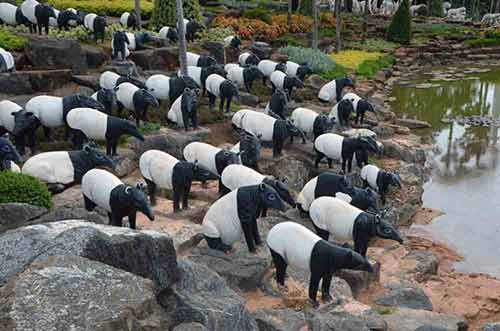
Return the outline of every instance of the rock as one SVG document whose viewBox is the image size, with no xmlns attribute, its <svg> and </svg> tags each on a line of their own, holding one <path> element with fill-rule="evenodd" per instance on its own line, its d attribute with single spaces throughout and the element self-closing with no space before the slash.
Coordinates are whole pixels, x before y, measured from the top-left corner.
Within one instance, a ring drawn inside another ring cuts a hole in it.
<svg viewBox="0 0 500 331">
<path fill-rule="evenodd" d="M 208 330 L 204 325 L 197 323 L 183 323 L 173 328 L 173 331 L 208 331 Z"/>
<path fill-rule="evenodd" d="M 278 178 L 285 178 L 290 189 L 300 192 L 303 187 L 310 178 L 310 172 L 313 167 L 311 159 L 306 159 L 297 155 L 288 154 L 276 160 L 261 160 L 258 166 L 262 169 L 262 173 L 272 175 Z"/>
<path fill-rule="evenodd" d="M 123 177 L 133 172 L 137 168 L 138 164 L 137 154 L 132 150 L 120 150 L 118 155 L 113 158 L 115 164 L 114 173 L 119 177 Z M 131 138 L 133 146 L 134 145 L 141 142 L 135 138 Z"/>
<path fill-rule="evenodd" d="M 318 75 L 314 74 L 312 75 L 311 75 L 305 79 L 305 85 L 307 86 L 318 90 L 327 83 L 327 81 Z"/>
<path fill-rule="evenodd" d="M 0 318 L 3 330 L 124 330 L 133 328 L 137 330 L 165 330 L 169 327 L 162 315 L 162 308 L 156 301 L 153 282 L 149 280 L 99 262 L 76 256 L 50 256 L 30 265 L 28 269 L 12 279 L 0 289 L 2 308 Z"/>
<path fill-rule="evenodd" d="M 0 76 L 0 90 L 4 91 L 9 94 L 21 95 L 22 94 L 32 94 L 38 92 L 48 92 L 62 87 L 70 82 L 71 78 L 71 70 L 66 70 L 63 69 L 59 70 L 47 70 L 25 71 L 19 71 L 11 73 L 5 73 Z"/>
<path fill-rule="evenodd" d="M 393 158 L 402 160 L 407 162 L 420 164 L 424 164 L 426 159 L 425 150 L 420 147 L 417 147 L 413 144 L 407 141 L 400 139 L 381 139 L 380 141 L 384 146 L 384 155 Z"/>
<path fill-rule="evenodd" d="M 95 91 L 99 89 L 99 77 L 91 75 L 73 75 L 71 79 L 74 82 L 79 85 L 91 88 Z"/>
<path fill-rule="evenodd" d="M 309 330 L 318 331 L 340 330 L 345 331 L 384 331 L 388 330 L 384 320 L 379 315 L 375 314 L 369 310 L 358 312 L 358 311 L 351 313 L 345 306 L 343 307 L 335 306 L 330 304 L 322 306 L 320 309 L 306 311 L 306 317 L 309 322 Z M 398 327 L 393 330 L 401 331 Z"/>
<path fill-rule="evenodd" d="M 380 125 L 378 125 L 372 128 L 372 131 L 378 136 L 383 138 L 387 138 L 393 136 L 396 131 L 395 129 L 388 125 L 382 124 Z"/>
<path fill-rule="evenodd" d="M 414 119 L 403 118 L 399 118 L 395 120 L 397 124 L 405 126 L 411 129 L 430 128 L 432 128 L 431 124 L 427 123 L 427 122 Z"/>
<path fill-rule="evenodd" d="M 208 268 L 204 266 L 185 259 L 178 260 L 180 280 L 171 286 L 171 290 L 162 292 L 159 297 L 160 304 L 167 309 L 169 318 L 174 325 L 184 323 L 195 322 L 199 323 L 212 330 L 237 330 L 241 331 L 254 330 L 258 330 L 256 322 L 245 308 L 245 300 L 227 286 L 226 282 L 219 276 Z"/>
<path fill-rule="evenodd" d="M 364 128 L 351 128 L 351 129 L 344 131 L 341 134 L 346 137 L 371 137 L 375 138 L 376 137 L 376 133 L 374 131 Z"/>
<path fill-rule="evenodd" d="M 374 78 L 376 81 L 381 82 L 382 82 L 382 83 L 386 81 L 387 77 L 386 78 L 386 73 L 382 70 L 381 70 L 377 72 Z"/>
<path fill-rule="evenodd" d="M 425 293 L 421 288 L 411 287 L 397 287 L 392 289 L 381 297 L 375 300 L 376 303 L 380 305 L 387 306 L 405 307 L 406 308 L 427 310 L 432 312 L 433 308 L 432 303 Z"/>
<path fill-rule="evenodd" d="M 111 65 L 106 66 L 103 71 L 111 71 L 124 76 L 129 75 L 129 74 L 134 77 L 139 77 L 139 75 L 136 64 L 132 61 L 112 61 Z M 136 52 L 131 53 L 135 55 Z"/>
<path fill-rule="evenodd" d="M 31 38 L 26 49 L 26 53 L 33 67 L 39 69 L 70 69 L 75 73 L 82 74 L 88 71 L 87 59 L 85 53 L 82 49 L 81 44 L 76 40 L 65 39 Z"/>
<path fill-rule="evenodd" d="M 436 325 L 430 325 L 426 324 L 426 325 L 419 326 L 415 331 L 445 331 L 449 330 L 445 327 L 443 327 Z"/>
<path fill-rule="evenodd" d="M 239 49 L 232 47 L 225 47 L 225 62 L 223 63 L 238 63 L 239 61 L 240 49 Z"/>
<path fill-rule="evenodd" d="M 408 266 L 407 271 L 415 274 L 414 279 L 421 282 L 428 280 L 432 275 L 436 275 L 438 270 L 438 265 L 439 265 L 437 257 L 433 253 L 429 251 L 414 251 L 404 257 L 404 266 Z"/>
<path fill-rule="evenodd" d="M 250 51 L 257 55 L 258 56 L 260 60 L 267 59 L 269 59 L 271 55 L 272 49 L 270 45 L 268 43 L 256 41 L 252 45 L 250 49 Z"/>
<path fill-rule="evenodd" d="M 241 91 L 239 94 L 240 102 L 241 104 L 249 107 L 253 107 L 253 108 L 257 107 L 260 101 L 260 99 L 258 96 L 245 92 Z"/>
<path fill-rule="evenodd" d="M 486 324 L 483 328 L 483 331 L 500 331 L 500 322 L 495 322 L 497 323 L 490 323 Z"/>
<path fill-rule="evenodd" d="M 172 71 L 177 70 L 179 66 L 179 54 L 178 47 L 164 47 L 160 48 L 150 49 L 145 50 L 135 51 L 131 54 L 129 58 L 133 61 L 140 67 L 144 70 L 153 70 L 158 69 Z"/>
<path fill-rule="evenodd" d="M 406 203 L 399 207 L 397 211 L 399 215 L 398 221 L 398 225 L 407 226 L 411 225 L 413 216 L 416 214 L 420 207 L 416 204 L 412 203 Z"/>
<path fill-rule="evenodd" d="M 34 224 L 47 223 L 60 221 L 65 220 L 72 220 L 76 219 L 85 220 L 94 223 L 108 225 L 109 221 L 108 217 L 95 211 L 89 212 L 83 208 L 77 208 L 73 207 L 71 208 L 53 208 L 53 210 L 36 219 Z"/>
<path fill-rule="evenodd" d="M 85 55 L 87 64 L 89 68 L 98 68 L 104 64 L 106 62 L 111 60 L 111 57 L 105 52 L 104 52 L 102 48 L 97 47 L 86 44 L 82 44 L 82 49 Z"/>
<path fill-rule="evenodd" d="M 308 325 L 304 313 L 300 311 L 296 311 L 288 308 L 281 309 L 261 309 L 252 314 L 257 322 L 260 331 L 289 331 L 308 330 Z"/>
<path fill-rule="evenodd" d="M 464 318 L 451 315 L 448 315 L 431 312 L 424 310 L 416 310 L 405 308 L 399 308 L 390 314 L 382 315 L 387 325 L 389 330 L 408 331 L 414 331 L 421 327 L 438 326 L 447 331 L 465 331 L 468 329 L 467 322 Z"/>
<path fill-rule="evenodd" d="M 352 294 L 355 298 L 365 289 L 369 288 L 370 284 L 378 283 L 380 279 L 380 264 L 377 262 L 372 265 L 374 272 L 370 273 L 363 271 L 344 269 L 337 271 L 334 275 L 346 281 L 351 288 Z"/>
<path fill-rule="evenodd" d="M 273 53 L 270 58 L 273 61 L 280 63 L 286 63 L 288 60 L 288 55 L 284 54 L 277 53 Z"/>
<path fill-rule="evenodd" d="M 9 231 L 0 236 L 0 245 L 3 249 L 0 253 L 0 285 L 4 284 L 12 277 L 21 272 L 32 262 L 54 255 L 76 255 L 98 261 L 152 280 L 161 289 L 167 288 L 177 280 L 178 274 L 175 250 L 171 238 L 161 233 L 150 231 L 138 231 L 120 227 L 107 226 L 76 220 L 70 220 L 29 226 Z"/>
<path fill-rule="evenodd" d="M 32 224 L 33 221 L 48 212 L 45 208 L 23 203 L 7 203 L 3 204 L 0 204 L 0 234 L 8 230 Z"/>
<path fill-rule="evenodd" d="M 220 42 L 210 41 L 206 41 L 201 44 L 203 49 L 207 50 L 210 56 L 214 57 L 218 64 L 219 63 L 225 63 L 225 57 L 224 59 L 225 54 L 224 49 L 224 43 Z"/>
</svg>

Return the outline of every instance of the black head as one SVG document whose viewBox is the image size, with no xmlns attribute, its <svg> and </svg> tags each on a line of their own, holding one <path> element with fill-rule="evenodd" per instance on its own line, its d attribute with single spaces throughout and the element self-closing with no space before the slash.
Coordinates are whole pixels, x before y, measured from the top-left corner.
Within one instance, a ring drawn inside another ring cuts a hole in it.
<svg viewBox="0 0 500 331">
<path fill-rule="evenodd" d="M 221 85 L 221 96 L 226 97 L 238 97 L 239 95 L 239 90 L 236 84 L 231 81 L 226 79 Z"/>
<path fill-rule="evenodd" d="M 288 132 L 290 136 L 297 137 L 299 136 L 304 138 L 305 139 L 306 139 L 305 134 L 289 120 L 286 120 L 286 127 Z"/>
<path fill-rule="evenodd" d="M 362 99 L 358 101 L 357 107 L 357 111 L 360 112 L 371 112 L 375 113 L 375 110 L 373 106 L 367 101 L 363 99 Z"/>
<path fill-rule="evenodd" d="M 291 79 L 291 85 L 292 89 L 293 87 L 298 88 L 302 88 L 304 87 L 304 83 L 298 78 L 297 77 L 293 77 L 289 79 Z"/>
<path fill-rule="evenodd" d="M 340 114 L 346 114 L 354 112 L 354 108 L 353 104 L 350 100 L 346 99 L 343 99 L 338 103 L 337 108 L 337 113 Z"/>
<path fill-rule="evenodd" d="M 105 154 L 105 153 L 98 149 L 90 145 L 85 145 L 83 149 L 83 150 L 86 154 L 87 158 L 92 161 L 94 167 L 105 167 L 109 168 L 114 169 L 115 165 L 114 161 Z"/>
<path fill-rule="evenodd" d="M 257 66 L 260 61 L 260 59 L 256 54 L 252 53 L 250 53 L 246 60 L 245 66 L 246 65 L 253 65 Z"/>
<path fill-rule="evenodd" d="M 286 73 L 286 63 L 282 62 L 281 62 L 277 64 L 275 68 L 275 71 L 280 71 L 284 73 Z"/>
<path fill-rule="evenodd" d="M 400 188 L 402 187 L 401 180 L 399 174 L 393 173 L 388 173 L 388 179 L 389 185 L 391 185 Z"/>
<path fill-rule="evenodd" d="M 301 64 L 297 70 L 297 77 L 303 81 L 307 75 L 309 75 L 313 73 L 311 66 L 308 64 Z"/>
<path fill-rule="evenodd" d="M 195 89 L 201 88 L 200 87 L 193 78 L 192 78 L 188 76 L 184 76 L 179 78 L 182 79 L 184 86 L 184 88 Z"/>
<path fill-rule="evenodd" d="M 382 220 L 381 220 L 379 215 L 374 215 L 375 219 L 375 225 L 376 235 L 381 238 L 386 239 L 393 240 L 399 242 L 401 245 L 403 242 L 403 240 L 401 236 L 397 230 L 393 227 L 393 225 L 386 221 Z"/>
<path fill-rule="evenodd" d="M 293 207 L 297 206 L 294 199 L 290 192 L 285 178 L 283 178 L 280 180 L 277 179 L 272 176 L 268 177 L 266 177 L 263 182 L 269 185 L 274 188 L 280 197 L 282 199 L 291 206 Z"/>
<path fill-rule="evenodd" d="M 281 110 L 283 111 L 280 113 L 284 113 L 287 111 L 288 107 L 288 95 L 287 91 L 284 91 L 280 89 L 276 89 L 274 93 L 272 95 L 270 99 L 270 107 L 272 111 Z"/>
<path fill-rule="evenodd" d="M 251 167 L 255 166 L 260 158 L 261 148 L 261 144 L 259 139 L 260 137 L 242 130 L 240 137 L 240 144 L 241 160 L 243 165 Z"/>
<path fill-rule="evenodd" d="M 347 77 L 343 77 L 345 78 L 340 78 L 336 80 L 336 83 L 340 85 L 343 89 L 343 87 L 348 87 L 355 88 L 355 84 L 354 84 L 353 80 Z"/>
<path fill-rule="evenodd" d="M 105 105 L 113 105 L 116 100 L 116 94 L 114 90 L 112 89 L 101 89 L 99 92 L 99 98 L 102 104 L 103 103 Z"/>
<path fill-rule="evenodd" d="M 226 163 L 226 166 L 232 164 L 239 164 L 240 162 L 239 157 L 239 153 L 235 153 L 227 150 L 224 150 L 223 153 L 223 160 L 225 165 Z"/>
<path fill-rule="evenodd" d="M 56 16 L 54 8 L 48 5 L 43 4 L 39 4 L 39 11 L 43 16 L 47 17 L 51 17 L 56 18 Z"/>
<path fill-rule="evenodd" d="M 253 80 L 258 79 L 263 77 L 263 76 L 262 72 L 258 69 L 258 67 L 254 65 L 251 65 L 244 69 L 245 71 L 246 69 L 249 78 L 253 81 Z"/>
<path fill-rule="evenodd" d="M 147 105 L 157 108 L 159 107 L 159 101 L 146 89 L 142 88 L 135 93 L 139 93 L 142 99 L 143 100 L 144 100 Z"/>
<path fill-rule="evenodd" d="M 103 104 L 96 100 L 91 97 L 83 95 L 76 95 L 76 101 L 78 105 L 78 107 L 95 109 L 102 112 L 106 112 L 106 109 Z"/>
<path fill-rule="evenodd" d="M 13 144 L 8 139 L 0 137 L 0 161 L 10 160 L 11 161 L 16 162 L 20 162 L 21 158 L 19 154 Z"/>
<path fill-rule="evenodd" d="M 227 74 L 227 73 L 222 65 L 219 65 L 215 64 L 217 65 L 212 65 L 202 69 L 203 71 L 204 69 L 207 73 L 207 77 L 212 74 L 217 74 L 225 78 L 226 78 Z"/>
<path fill-rule="evenodd" d="M 239 49 L 239 48 L 241 45 L 241 40 L 238 36 L 234 36 L 231 40 L 230 45 L 231 47 Z"/>
<path fill-rule="evenodd" d="M 178 32 L 176 28 L 169 28 L 169 29 L 166 36 L 167 38 L 168 39 L 173 42 L 177 42 L 179 39 Z"/>
<path fill-rule="evenodd" d="M 319 135 L 320 134 L 326 133 L 331 130 L 332 126 L 331 127 L 331 122 L 327 116 L 323 114 L 322 114 L 317 117 L 316 122 L 315 130 L 315 134 Z"/>
<path fill-rule="evenodd" d="M 367 151 L 375 154 L 378 153 L 378 146 L 375 140 L 371 137 L 361 137 L 357 138 L 360 144 L 361 148 Z"/>
<path fill-rule="evenodd" d="M 24 109 L 17 112 L 10 113 L 14 116 L 15 125 L 12 133 L 15 136 L 19 136 L 24 134 L 35 130 L 39 127 L 40 123 L 39 119 L 31 112 L 28 112 Z"/>
<path fill-rule="evenodd" d="M 125 193 L 129 202 L 133 205 L 135 209 L 141 212 L 146 216 L 147 216 L 149 220 L 154 221 L 154 213 L 150 205 L 147 197 L 145 193 L 145 185 L 142 183 L 138 183 L 135 187 L 131 186 L 127 186 L 125 189 Z"/>
<path fill-rule="evenodd" d="M 376 213 L 378 211 L 377 202 L 378 197 L 377 193 L 370 188 L 363 189 L 354 187 L 352 190 L 352 199 L 351 204 L 356 207 L 363 210 L 372 212 Z"/>
<path fill-rule="evenodd" d="M 283 211 L 285 210 L 285 205 L 279 195 L 273 187 L 264 183 L 258 184 L 257 192 L 260 201 L 262 205 L 266 208 L 271 208 Z"/>
<path fill-rule="evenodd" d="M 186 111 L 189 113 L 195 112 L 197 108 L 198 104 L 198 89 L 193 89 L 185 88 L 182 97 L 182 105 L 186 107 Z"/>
<path fill-rule="evenodd" d="M 153 36 L 150 33 L 146 32 L 139 32 L 141 33 L 137 33 L 136 36 L 137 39 L 142 40 L 142 42 L 151 42 L 153 40 Z"/>
<path fill-rule="evenodd" d="M 121 121 L 121 130 L 124 134 L 128 134 L 134 137 L 135 137 L 141 141 L 145 140 L 143 136 L 138 129 L 136 125 L 132 122 L 127 120 L 117 118 Z"/>
<path fill-rule="evenodd" d="M 206 67 L 210 66 L 214 66 L 217 65 L 217 62 L 215 58 L 207 55 L 202 55 L 201 57 L 200 55 L 200 60 L 201 66 Z"/>
<path fill-rule="evenodd" d="M 345 268 L 356 270 L 371 272 L 373 272 L 373 268 L 368 260 L 360 254 L 350 249 L 348 249 L 349 252 L 347 253 L 346 260 Z"/>
<path fill-rule="evenodd" d="M 196 162 L 192 163 L 193 169 L 193 180 L 198 181 L 204 182 L 208 180 L 216 180 L 221 179 L 219 175 L 212 172 L 209 169 L 198 163 L 198 161 L 194 161 Z"/>
<path fill-rule="evenodd" d="M 16 10 L 16 21 L 19 25 L 20 24 L 28 26 L 31 24 L 27 17 L 23 15 L 22 11 L 20 7 L 19 6 Z"/>
</svg>

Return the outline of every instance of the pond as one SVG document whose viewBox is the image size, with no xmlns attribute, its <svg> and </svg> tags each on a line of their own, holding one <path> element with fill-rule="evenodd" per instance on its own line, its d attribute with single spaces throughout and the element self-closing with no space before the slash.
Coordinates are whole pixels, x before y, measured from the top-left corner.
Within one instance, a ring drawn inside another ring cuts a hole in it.
<svg viewBox="0 0 500 331">
<path fill-rule="evenodd" d="M 489 127 L 469 125 L 462 119 L 479 116 L 490 118 L 493 122 L 500 120 L 500 68 L 495 68 L 488 72 L 473 73 L 457 68 L 433 70 L 434 74 L 422 75 L 407 85 L 394 85 L 392 108 L 399 116 L 423 120 L 432 124 L 432 129 L 422 130 L 419 134 L 429 136 L 434 147 L 428 158 L 428 162 L 432 170 L 432 176 L 425 185 L 423 199 L 424 207 L 437 209 L 445 213 L 428 226 L 414 225 L 417 229 L 421 227 L 437 239 L 445 242 L 457 250 L 465 259 L 454 266 L 458 271 L 472 273 L 486 273 L 500 278 L 500 172 L 499 135 L 498 124 Z"/>
</svg>

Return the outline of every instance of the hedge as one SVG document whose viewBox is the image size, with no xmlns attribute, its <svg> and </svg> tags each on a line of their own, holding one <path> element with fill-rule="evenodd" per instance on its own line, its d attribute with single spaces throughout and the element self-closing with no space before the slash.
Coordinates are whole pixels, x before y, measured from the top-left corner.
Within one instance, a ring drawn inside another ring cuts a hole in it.
<svg viewBox="0 0 500 331">
<path fill-rule="evenodd" d="M 59 10 L 63 9 L 72 8 L 91 13 L 95 13 L 99 15 L 103 15 L 119 17 L 125 12 L 130 12 L 134 10 L 135 6 L 135 0 L 114 0 L 110 1 L 102 0 L 48 0 L 49 3 Z M 153 10 L 153 2 L 150 0 L 141 0 L 141 17 L 145 19 L 151 17 Z"/>
<path fill-rule="evenodd" d="M 27 44 L 27 39 L 23 37 L 16 36 L 16 35 L 10 32 L 6 31 L 0 31 L 0 48 L 4 48 L 5 50 L 12 51 L 19 51 L 24 49 Z"/>
<path fill-rule="evenodd" d="M 154 9 L 152 17 L 152 23 L 155 27 L 159 28 L 163 26 L 176 26 L 177 22 L 176 0 L 154 0 Z M 183 2 L 183 13 L 185 19 L 193 19 L 199 22 L 202 22 L 201 7 L 198 0 L 192 0 L 186 1 Z"/>
<path fill-rule="evenodd" d="M 52 206 L 51 194 L 45 184 L 33 177 L 25 174 L 8 171 L 0 171 L 0 203 L 27 203 L 33 205 L 50 209 Z"/>
</svg>

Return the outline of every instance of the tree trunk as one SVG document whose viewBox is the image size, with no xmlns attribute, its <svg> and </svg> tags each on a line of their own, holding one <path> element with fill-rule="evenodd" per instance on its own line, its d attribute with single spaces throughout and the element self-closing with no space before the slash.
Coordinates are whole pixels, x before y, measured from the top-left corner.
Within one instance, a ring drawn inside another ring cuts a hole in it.
<svg viewBox="0 0 500 331">
<path fill-rule="evenodd" d="M 318 4 L 319 0 L 313 0 L 312 3 L 313 9 L 312 7 L 313 15 L 313 36 L 312 47 L 313 49 L 317 49 L 318 47 Z"/>
<path fill-rule="evenodd" d="M 176 0 L 177 17 L 179 37 L 179 59 L 181 75 L 183 76 L 187 76 L 187 47 L 185 35 L 184 19 L 183 8 L 183 0 Z"/>
<path fill-rule="evenodd" d="M 500 0 L 497 0 L 496 2 L 495 11 L 493 12 L 497 13 L 500 12 Z"/>
<path fill-rule="evenodd" d="M 341 29 L 342 25 L 341 18 L 341 2 L 340 0 L 336 0 L 335 3 L 335 7 L 336 27 L 336 51 L 337 53 L 341 51 Z"/>
<path fill-rule="evenodd" d="M 367 38 L 367 34 L 369 13 L 369 1 L 371 0 L 365 0 L 364 16 L 362 30 L 362 35 L 363 41 Z"/>
<path fill-rule="evenodd" d="M 292 0 L 288 0 L 288 9 L 287 22 L 289 29 L 290 30 L 292 22 Z"/>
<path fill-rule="evenodd" d="M 141 11 L 141 7 L 140 0 L 135 0 L 135 12 L 137 16 L 139 29 L 142 28 Z"/>
</svg>

